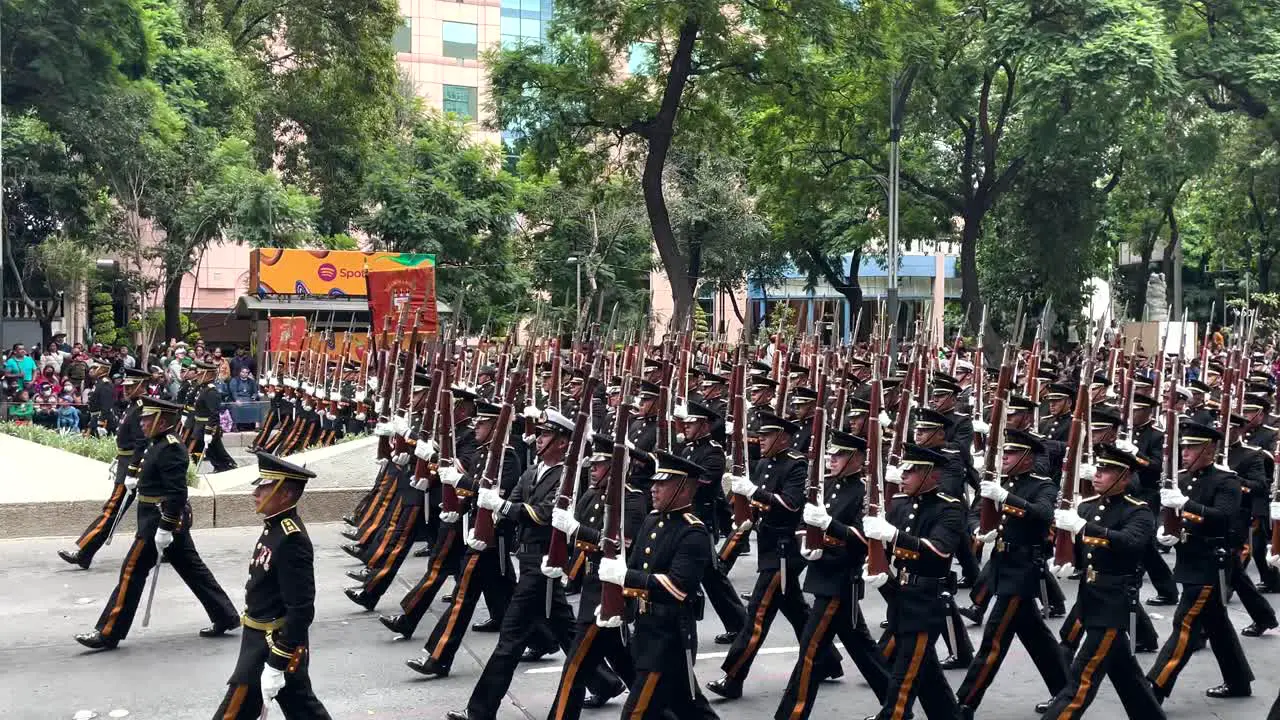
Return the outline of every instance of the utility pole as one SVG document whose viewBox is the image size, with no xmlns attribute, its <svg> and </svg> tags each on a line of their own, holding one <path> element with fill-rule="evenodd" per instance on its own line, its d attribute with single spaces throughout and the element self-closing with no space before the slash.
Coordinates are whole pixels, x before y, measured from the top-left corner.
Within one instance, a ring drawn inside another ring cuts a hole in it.
<svg viewBox="0 0 1280 720">
<path fill-rule="evenodd" d="M 902 130 L 902 111 L 899 94 L 901 81 L 897 75 L 890 79 L 890 115 L 889 119 L 890 141 L 888 191 L 889 201 L 887 269 L 888 269 L 888 284 L 886 298 L 888 322 L 896 324 L 898 316 L 899 220 L 899 147 Z M 895 363 L 898 353 L 898 332 L 890 332 L 891 343 L 889 348 L 890 368 Z"/>
</svg>

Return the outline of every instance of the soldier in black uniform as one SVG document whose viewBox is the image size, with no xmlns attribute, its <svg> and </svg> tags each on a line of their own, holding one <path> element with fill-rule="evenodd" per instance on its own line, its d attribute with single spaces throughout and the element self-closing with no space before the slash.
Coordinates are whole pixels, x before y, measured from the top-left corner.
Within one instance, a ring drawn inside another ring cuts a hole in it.
<svg viewBox="0 0 1280 720">
<path fill-rule="evenodd" d="M 478 397 L 485 402 L 495 402 L 497 367 L 487 364 L 480 367 L 477 371 L 477 380 L 475 391 Z M 502 398 L 497 398 L 498 402 Z"/>
<path fill-rule="evenodd" d="M 660 386 L 645 379 L 639 384 L 637 413 L 631 422 L 627 437 L 633 448 L 644 453 L 652 452 L 656 448 L 658 429 L 658 397 L 661 392 Z M 624 515 L 629 526 L 637 526 L 649 511 L 648 498 L 649 485 L 652 472 L 652 464 L 643 462 L 632 462 L 630 466 L 625 498 L 626 506 Z"/>
<path fill-rule="evenodd" d="M 900 493 L 891 500 L 887 518 L 867 515 L 862 523 L 864 537 L 884 543 L 894 560 L 891 577 L 875 581 L 893 583 L 887 615 L 894 653 L 890 680 L 880 712 L 867 720 L 903 720 L 908 717 L 918 694 L 928 718 L 956 718 L 957 704 L 933 647 L 946 625 L 948 580 L 953 554 L 960 543 L 966 542 L 965 513 L 962 501 L 939 491 L 939 468 L 947 461 L 939 452 L 906 443 L 901 464 L 904 468 Z"/>
<path fill-rule="evenodd" d="M 1105 445 L 1095 447 L 1097 470 L 1092 480 L 1096 496 L 1070 510 L 1058 509 L 1054 514 L 1056 527 L 1079 536 L 1086 547 L 1084 575 L 1072 614 L 1084 629 L 1084 640 L 1069 669 L 1067 685 L 1049 701 L 1035 707 L 1049 720 L 1075 720 L 1083 715 L 1099 689 L 1103 675 L 1110 677 L 1128 717 L 1161 720 L 1165 716 L 1131 650 L 1131 628 L 1138 606 L 1137 595 L 1142 573 L 1141 561 L 1155 534 L 1155 519 L 1151 507 L 1125 491 L 1132 474 L 1142 467 L 1135 456 Z"/>
<path fill-rule="evenodd" d="M 766 376 L 760 375 L 754 375 L 749 379 L 748 396 L 751 405 L 746 411 L 748 446 L 748 461 L 749 467 L 754 468 L 759 461 L 761 456 L 759 444 L 759 416 L 761 412 L 772 413 L 772 403 L 777 386 L 777 382 Z"/>
<path fill-rule="evenodd" d="M 803 590 L 814 595 L 814 604 L 800 641 L 800 653 L 774 717 L 778 720 L 805 720 L 811 713 L 821 677 L 816 666 L 820 649 L 838 637 L 883 706 L 890 672 L 880 654 L 857 605 L 863 594 L 862 572 L 868 546 L 861 530 L 866 489 L 864 471 L 866 440 L 834 430 L 828 442 L 828 465 L 822 496 L 817 504 L 806 503 L 803 513 L 805 525 L 823 530 L 823 545 L 818 548 L 806 548 L 801 551 L 808 563 Z"/>
<path fill-rule="evenodd" d="M 1204 630 L 1208 630 L 1208 639 L 1224 679 L 1224 684 L 1206 690 L 1206 696 L 1217 698 L 1247 696 L 1251 694 L 1252 673 L 1226 609 L 1224 593 L 1230 567 L 1232 521 L 1239 512 L 1241 494 L 1239 477 L 1214 465 L 1221 434 L 1216 429 L 1186 420 L 1180 426 L 1181 466 L 1184 470 L 1178 481 L 1178 488 L 1161 489 L 1161 504 L 1179 512 L 1183 530 L 1178 535 L 1167 535 L 1162 526 L 1157 533 L 1157 541 L 1168 547 L 1176 547 L 1175 580 L 1184 586 L 1173 620 L 1175 630 L 1164 644 L 1147 675 L 1159 700 L 1169 696 L 1180 672 L 1190 657 L 1189 644 Z"/>
<path fill-rule="evenodd" d="M 212 625 L 200 631 L 201 637 L 218 637 L 239 625 L 239 618 L 232 603 L 201 559 L 190 536 L 191 512 L 188 504 L 186 477 L 190 459 L 181 442 L 169 432 L 175 427 L 182 405 L 147 398 L 141 411 L 143 431 L 152 440 L 140 464 L 137 490 L 138 508 L 136 536 L 123 564 L 118 584 L 112 593 L 94 631 L 75 636 L 76 641 L 90 649 L 114 649 L 127 635 L 150 572 L 161 557 L 169 563 L 191 590 L 210 618 Z"/>
<path fill-rule="evenodd" d="M 1005 657 L 1014 633 L 1026 648 L 1050 691 L 1055 694 L 1066 685 L 1066 664 L 1057 649 L 1057 644 L 1035 604 L 1036 600 L 1045 598 L 1045 539 L 1049 533 L 1057 490 L 1051 479 L 1032 473 L 1037 454 L 1044 451 L 1038 437 L 1024 431 L 1006 430 L 1003 451 L 1003 483 L 990 478 L 982 480 L 979 495 L 996 503 L 1000 511 L 999 527 L 979 539 L 994 546 L 990 561 L 995 598 L 991 621 L 986 626 L 977 656 L 957 694 L 963 717 L 972 718 Z"/>
<path fill-rule="evenodd" d="M 537 429 L 536 451 L 540 461 L 525 471 L 511 493 L 504 499 L 496 487 L 477 491 L 477 504 L 494 512 L 495 521 L 504 518 L 519 524 L 519 543 L 516 550 L 519 567 L 519 577 L 503 619 L 497 645 L 487 661 L 468 702 L 466 710 L 448 712 L 449 720 L 493 720 L 509 686 L 521 655 L 541 624 L 549 625 L 561 648 L 567 651 L 571 645 L 574 629 L 574 615 L 565 595 L 562 583 L 546 571 L 545 555 L 549 547 L 551 532 L 550 519 L 575 423 L 549 407 Z M 592 692 L 599 695 L 617 695 L 615 686 L 589 685 Z"/>
<path fill-rule="evenodd" d="M 201 437 L 199 449 L 191 454 L 198 468 L 201 457 L 207 457 L 216 473 L 233 469 L 238 466 L 224 446 L 222 440 L 223 431 L 220 422 L 220 414 L 222 410 L 222 400 L 221 393 L 213 381 L 213 374 L 217 367 L 209 364 L 204 381 L 200 386 L 195 404 L 194 429 Z"/>
<path fill-rule="evenodd" d="M 1211 402 L 1213 388 L 1199 380 L 1194 380 L 1187 383 L 1191 396 L 1187 403 L 1184 413 L 1192 422 L 1211 427 L 1217 426 L 1219 420 L 1219 416 L 1216 402 Z"/>
<path fill-rule="evenodd" d="M 1270 542 L 1270 524 L 1267 511 L 1270 492 L 1259 496 L 1251 496 L 1252 514 L 1250 529 L 1250 540 L 1252 559 L 1258 571 L 1259 579 L 1258 589 L 1264 593 L 1280 593 L 1280 573 L 1265 562 L 1266 555 Z M 1246 443 L 1271 456 L 1273 463 L 1277 442 L 1277 429 L 1266 422 L 1272 407 L 1271 399 L 1265 394 L 1251 392 L 1246 394 L 1242 409 L 1248 421 L 1243 429 Z M 1273 476 L 1268 473 L 1267 480 L 1268 486 Z M 1270 388 L 1264 384 L 1256 389 Z"/>
<path fill-rule="evenodd" d="M 263 703 L 277 700 L 285 718 L 323 720 L 331 717 L 312 691 L 308 670 L 310 651 L 308 636 L 315 612 L 314 552 L 312 542 L 296 508 L 308 480 L 317 474 L 262 452 L 258 454 L 259 476 L 253 493 L 259 514 L 264 515 L 264 529 L 252 553 L 246 590 L 242 640 L 238 659 L 223 700 L 213 720 L 256 720 L 263 715 Z"/>
<path fill-rule="evenodd" d="M 726 441 L 726 432 L 725 421 L 728 417 L 729 412 L 728 393 L 728 378 L 710 370 L 702 374 L 700 384 L 700 398 L 698 402 L 715 413 L 720 419 L 714 423 L 711 430 L 712 438 L 723 445 Z"/>
<path fill-rule="evenodd" d="M 673 717 L 677 720 L 714 720 L 718 717 L 698 688 L 692 667 L 698 648 L 696 626 L 701 614 L 701 598 L 696 591 L 711 563 L 711 541 L 704 524 L 689 509 L 703 471 L 697 465 L 665 452 L 654 453 L 656 462 L 651 493 L 653 509 L 642 525 L 626 559 L 601 559 L 598 575 L 601 581 L 623 586 L 624 595 L 634 602 L 634 631 L 631 637 L 631 653 L 637 673 L 621 716 L 637 720 L 656 720 Z"/>
<path fill-rule="evenodd" d="M 95 555 L 110 538 L 118 518 L 128 510 L 134 498 L 140 466 L 149 441 L 141 426 L 141 414 L 142 402 L 137 397 L 143 389 L 142 383 L 148 375 L 144 372 L 126 369 L 126 397 L 130 399 L 127 411 L 116 429 L 116 463 L 114 468 L 112 492 L 99 514 L 85 530 L 76 542 L 77 549 L 73 551 L 58 550 L 58 556 L 66 562 L 87 570 Z"/>
<path fill-rule="evenodd" d="M 792 448 L 803 455 L 808 453 L 812 432 L 812 418 L 817 399 L 817 392 L 811 388 L 803 387 L 796 387 L 791 393 L 792 415 L 790 419 L 798 425 L 799 429 L 793 440 Z"/>
<path fill-rule="evenodd" d="M 1070 385 L 1059 383 L 1050 383 L 1045 389 L 1043 394 L 1047 407 L 1047 416 L 1041 418 L 1038 434 L 1042 438 L 1066 444 L 1070 430 L 1074 405 L 1075 388 Z M 1054 476 L 1056 481 L 1060 479 L 1061 468 L 1058 468 L 1058 475 Z"/>
<path fill-rule="evenodd" d="M 741 697 L 743 683 L 779 609 L 792 625 L 798 638 L 802 635 L 808 612 L 799 580 L 803 565 L 795 535 L 804 502 L 807 473 L 807 458 L 789 447 L 798 428 L 796 424 L 768 412 L 758 411 L 756 415 L 762 456 L 751 477 L 731 476 L 731 492 L 749 498 L 759 511 L 757 577 L 747 608 L 750 631 L 741 632 L 734 641 L 722 665 L 725 675 L 706 686 L 716 694 L 730 699 Z M 822 648 L 817 671 L 823 678 L 838 677 L 839 659 L 829 645 Z"/>
<path fill-rule="evenodd" d="M 947 430 L 946 440 L 961 451 L 963 457 L 968 464 L 973 440 L 974 428 L 973 420 L 969 416 L 958 411 L 956 405 L 961 388 L 953 382 L 944 378 L 935 380 L 928 404 L 934 410 L 951 418 L 952 424 Z"/>
<path fill-rule="evenodd" d="M 1271 455 L 1245 443 L 1243 439 L 1247 418 L 1234 413 L 1231 417 L 1232 431 L 1227 463 L 1240 480 L 1242 497 L 1240 507 L 1232 527 L 1233 547 L 1229 588 L 1238 596 L 1252 620 L 1251 624 L 1242 629 L 1241 634 L 1248 637 L 1258 637 L 1278 625 L 1275 611 L 1247 574 L 1248 556 L 1251 551 L 1250 532 L 1254 511 L 1254 498 L 1259 498 L 1264 514 L 1270 498 L 1273 461 Z"/>
<path fill-rule="evenodd" d="M 1146 503 L 1153 512 L 1159 507 L 1159 497 L 1164 459 L 1165 434 L 1155 426 L 1154 417 L 1160 402 L 1144 393 L 1135 391 L 1133 398 L 1133 411 L 1132 447 L 1128 447 L 1122 440 L 1122 450 L 1135 456 L 1139 462 L 1136 471 L 1130 475 L 1130 494 Z M 1141 568 L 1150 578 L 1157 594 L 1145 603 L 1152 606 L 1177 604 L 1178 590 L 1170 569 L 1159 551 L 1153 535 L 1150 547 L 1142 559 Z"/>
<path fill-rule="evenodd" d="M 553 704 L 547 715 L 548 720 L 578 720 L 582 708 L 602 708 L 612 697 L 586 693 L 587 673 L 604 661 L 625 683 L 630 684 L 635 676 L 635 668 L 625 641 L 620 617 L 616 622 L 606 622 L 598 612 L 601 603 L 602 587 L 597 571 L 604 554 L 601 547 L 605 517 L 605 506 L 610 492 L 613 444 L 612 437 L 597 433 L 593 440 L 593 453 L 589 459 L 590 485 L 581 493 L 574 511 L 556 508 L 552 512 L 552 525 L 574 539 L 576 548 L 585 560 L 581 592 L 572 647 L 568 650 Z M 631 537 L 637 528 L 624 529 L 624 537 Z M 616 688 L 620 693 L 624 686 L 620 684 Z"/>
<path fill-rule="evenodd" d="M 710 408 L 695 402 L 688 402 L 681 423 L 685 441 L 680 452 L 681 457 L 704 469 L 694 500 L 694 511 L 711 533 L 713 544 L 721 534 L 718 530 L 719 517 L 718 508 L 726 502 L 721 481 L 725 470 L 726 456 L 724 447 L 711 437 L 711 429 L 722 419 Z M 717 644 L 730 644 L 746 625 L 747 615 L 746 608 L 720 562 L 717 557 L 703 577 L 703 590 L 726 631 L 716 638 Z"/>
<path fill-rule="evenodd" d="M 99 377 L 90 394 L 89 405 L 88 431 L 93 437 L 114 433 L 116 424 L 114 415 L 115 399 L 115 388 L 113 384 L 113 378 L 109 378 L 104 374 Z"/>
</svg>

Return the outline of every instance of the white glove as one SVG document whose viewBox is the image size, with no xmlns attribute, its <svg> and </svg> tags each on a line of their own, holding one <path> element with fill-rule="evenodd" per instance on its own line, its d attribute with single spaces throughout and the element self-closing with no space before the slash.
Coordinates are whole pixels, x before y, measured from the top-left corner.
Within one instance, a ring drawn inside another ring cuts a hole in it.
<svg viewBox="0 0 1280 720">
<path fill-rule="evenodd" d="M 355 419 L 360 422 L 364 422 L 367 418 L 367 414 L 364 412 L 360 412 L 355 415 Z"/>
<path fill-rule="evenodd" d="M 744 496 L 749 498 L 756 492 L 757 486 L 751 482 L 746 476 L 732 475 L 730 478 L 730 488 L 732 493 Z"/>
<path fill-rule="evenodd" d="M 732 434 L 734 431 L 734 424 L 731 420 L 729 421 L 725 421 L 724 425 L 726 434 Z"/>
<path fill-rule="evenodd" d="M 1266 561 L 1268 565 L 1274 568 L 1280 568 L 1280 555 L 1275 555 L 1267 551 Z"/>
<path fill-rule="evenodd" d="M 410 433 L 411 427 L 410 421 L 408 417 L 403 415 L 396 415 L 392 421 L 392 426 L 394 433 L 403 437 L 407 437 Z"/>
<path fill-rule="evenodd" d="M 433 440 L 428 439 L 424 440 L 419 440 L 414 449 L 414 455 L 419 458 L 425 460 L 429 460 L 435 456 L 437 448 Z"/>
<path fill-rule="evenodd" d="M 284 687 L 286 683 L 285 673 L 269 666 L 264 666 L 260 681 L 264 701 L 270 703 Z"/>
<path fill-rule="evenodd" d="M 537 421 L 541 419 L 542 415 L 542 411 L 535 406 L 529 405 L 524 408 L 522 412 L 522 416 L 530 420 Z"/>
<path fill-rule="evenodd" d="M 1081 462 L 1079 466 L 1079 480 L 1087 480 L 1091 481 L 1096 476 L 1097 466 L 1093 464 L 1085 462 Z"/>
<path fill-rule="evenodd" d="M 457 512 L 450 511 L 448 512 L 441 512 L 439 518 L 442 523 L 451 524 L 456 523 L 459 519 L 461 515 Z"/>
<path fill-rule="evenodd" d="M 460 469 L 455 466 L 447 465 L 442 465 L 437 468 L 437 473 L 442 483 L 451 486 L 456 487 L 464 474 Z"/>
<path fill-rule="evenodd" d="M 481 552 L 487 549 L 487 543 L 480 541 L 475 538 L 475 532 L 473 527 L 467 531 L 464 540 L 468 547 L 478 552 Z"/>
<path fill-rule="evenodd" d="M 974 534 L 975 539 L 984 544 L 989 544 L 995 541 L 998 531 L 996 530 L 991 530 L 986 533 L 976 532 Z"/>
<path fill-rule="evenodd" d="M 330 412 L 325 414 L 325 416 L 327 420 L 332 421 L 336 419 L 336 414 Z"/>
<path fill-rule="evenodd" d="M 374 461 L 379 471 L 383 469 L 389 462 L 389 458 L 379 458 Z"/>
<path fill-rule="evenodd" d="M 1054 523 L 1057 528 L 1070 532 L 1073 536 L 1079 534 L 1081 530 L 1085 527 L 1086 520 L 1079 515 L 1075 509 L 1057 509 L 1054 513 Z"/>
<path fill-rule="evenodd" d="M 1156 541 L 1161 545 L 1165 547 L 1172 547 L 1179 542 L 1179 537 L 1176 535 L 1170 535 L 1165 533 L 1163 526 L 1157 530 Z"/>
<path fill-rule="evenodd" d="M 1276 521 L 1280 521 L 1280 502 L 1274 501 L 1269 504 L 1269 511 L 1271 520 Z"/>
<path fill-rule="evenodd" d="M 371 375 L 367 380 L 368 390 L 372 392 L 376 392 L 379 386 L 379 381 L 377 377 Z"/>
<path fill-rule="evenodd" d="M 805 524 L 825 531 L 829 526 L 832 521 L 832 517 L 827 512 L 824 506 L 811 504 L 806 504 L 803 509 L 802 517 Z"/>
<path fill-rule="evenodd" d="M 990 499 L 998 503 L 1003 503 L 1010 493 L 998 483 L 990 480 L 983 480 L 980 484 L 979 493 L 982 497 Z"/>
<path fill-rule="evenodd" d="M 885 481 L 890 483 L 901 484 L 903 476 L 903 470 L 901 466 L 891 464 L 886 466 L 885 475 Z"/>
<path fill-rule="evenodd" d="M 477 493 L 477 505 L 482 508 L 488 509 L 494 511 L 499 511 L 505 502 L 500 495 L 498 490 L 493 488 L 480 488 Z"/>
<path fill-rule="evenodd" d="M 821 548 L 815 549 L 802 548 L 800 552 L 804 560 L 808 562 L 813 562 L 821 558 L 823 554 L 823 550 Z"/>
<path fill-rule="evenodd" d="M 393 455 L 392 460 L 397 466 L 403 467 L 408 464 L 412 456 L 407 452 L 401 452 Z"/>
<path fill-rule="evenodd" d="M 156 545 L 158 553 L 162 553 L 170 546 L 174 540 L 174 536 L 171 531 L 162 529 L 157 529 L 154 536 L 154 541 Z"/>
<path fill-rule="evenodd" d="M 1136 445 L 1128 440 L 1118 439 L 1115 443 L 1115 447 L 1122 452 L 1132 455 L 1136 455 L 1138 453 L 1138 449 Z"/>
<path fill-rule="evenodd" d="M 622 624 L 622 616 L 620 615 L 606 620 L 600 617 L 601 608 L 598 604 L 595 613 L 597 626 L 603 628 L 620 628 Z"/>
<path fill-rule="evenodd" d="M 1056 577 L 1063 579 L 1068 579 L 1073 574 L 1075 569 L 1072 562 L 1068 562 L 1061 566 L 1059 566 L 1051 561 L 1049 563 L 1049 572 Z"/>
<path fill-rule="evenodd" d="M 364 402 L 368 396 L 366 392 L 362 390 L 354 393 L 353 396 L 353 401 L 357 403 Z"/>
<path fill-rule="evenodd" d="M 972 467 L 979 472 L 983 472 L 985 469 L 985 458 L 983 454 L 976 454 L 971 456 Z"/>
<path fill-rule="evenodd" d="M 888 414 L 883 409 L 878 416 L 877 421 L 882 428 L 888 428 L 892 424 L 892 420 Z"/>
<path fill-rule="evenodd" d="M 533 446 L 536 440 L 537 435 L 530 434 L 522 435 L 522 440 L 526 445 Z"/>
<path fill-rule="evenodd" d="M 867 589 L 878 589 L 884 586 L 888 581 L 889 577 L 887 573 L 880 573 L 873 575 L 868 575 L 864 569 L 862 576 L 864 584 Z"/>
<path fill-rule="evenodd" d="M 137 489 L 138 482 L 138 478 L 131 476 L 126 476 L 124 480 L 124 484 L 127 491 L 131 492 Z M 1277 505 L 1274 502 L 1273 505 Z"/>
<path fill-rule="evenodd" d="M 562 509 L 557 507 L 553 509 L 551 523 L 554 528 L 559 530 L 568 535 L 576 534 L 581 524 L 575 519 L 572 511 L 567 509 Z"/>
<path fill-rule="evenodd" d="M 627 571 L 626 563 L 621 558 L 604 558 L 600 560 L 598 571 L 598 575 L 601 581 L 621 586 L 625 584 L 625 579 Z"/>
<path fill-rule="evenodd" d="M 416 490 L 423 491 L 427 490 L 427 479 L 424 477 L 416 477 L 410 481 L 410 487 Z"/>
<path fill-rule="evenodd" d="M 388 437 L 392 435 L 392 427 L 389 423 L 379 422 L 375 424 L 373 432 L 374 435 L 380 437 Z"/>
<path fill-rule="evenodd" d="M 972 420 L 972 429 L 974 433 L 984 435 L 990 433 L 990 425 L 986 421 L 979 419 Z"/>
<path fill-rule="evenodd" d="M 899 531 L 893 524 L 882 518 L 874 516 L 869 516 L 863 518 L 863 532 L 866 537 L 884 542 L 893 542 Z"/>
<path fill-rule="evenodd" d="M 564 570 L 562 568 L 549 566 L 548 561 L 548 556 L 544 555 L 541 562 L 541 571 L 544 576 L 554 580 L 562 578 L 564 574 Z"/>
<path fill-rule="evenodd" d="M 1161 506 L 1180 510 L 1187 503 L 1189 498 L 1176 488 L 1165 488 L 1160 491 Z"/>
</svg>

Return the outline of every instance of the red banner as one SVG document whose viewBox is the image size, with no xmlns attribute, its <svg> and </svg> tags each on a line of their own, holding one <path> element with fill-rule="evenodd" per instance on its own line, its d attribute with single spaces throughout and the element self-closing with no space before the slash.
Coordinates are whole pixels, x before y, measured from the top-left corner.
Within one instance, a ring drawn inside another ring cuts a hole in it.
<svg viewBox="0 0 1280 720">
<path fill-rule="evenodd" d="M 299 316 L 295 317 L 270 317 L 270 334 L 268 350 L 272 352 L 294 352 L 303 350 L 307 335 L 307 323 L 305 317 Z"/>
<path fill-rule="evenodd" d="M 404 328 L 406 339 L 412 328 L 416 312 L 418 316 L 418 330 L 425 336 L 433 336 L 438 332 L 439 324 L 435 286 L 434 265 L 424 264 L 418 267 L 384 271 L 370 271 L 366 277 L 369 306 L 371 314 L 373 330 L 379 334 L 385 332 L 393 338 L 403 303 L 409 303 L 408 327 Z"/>
</svg>

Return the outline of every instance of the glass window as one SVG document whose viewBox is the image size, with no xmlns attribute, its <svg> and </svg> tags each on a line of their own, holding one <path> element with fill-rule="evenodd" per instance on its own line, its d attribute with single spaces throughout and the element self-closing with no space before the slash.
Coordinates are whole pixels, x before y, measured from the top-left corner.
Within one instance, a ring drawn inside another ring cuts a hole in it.
<svg viewBox="0 0 1280 720">
<path fill-rule="evenodd" d="M 521 0 L 501 0 L 501 6 L 502 10 L 513 10 L 518 12 L 520 8 Z"/>
<path fill-rule="evenodd" d="M 630 45 L 628 59 L 628 72 L 633 75 L 644 73 L 652 65 L 654 48 L 653 43 L 641 42 L 637 42 Z"/>
<path fill-rule="evenodd" d="M 540 14 L 542 8 L 542 4 L 541 0 L 521 0 L 520 8 L 526 15 L 529 13 L 536 15 Z"/>
<path fill-rule="evenodd" d="M 412 22 L 410 17 L 402 17 L 402 24 L 395 31 L 392 39 L 393 47 L 397 53 L 408 53 L 412 52 Z"/>
<path fill-rule="evenodd" d="M 502 16 L 500 22 L 501 33 L 504 35 L 519 36 L 520 24 L 520 20 L 515 17 Z"/>
<path fill-rule="evenodd" d="M 477 26 L 473 24 L 444 21 L 442 29 L 443 47 L 443 55 L 446 57 L 467 60 L 474 60 L 478 57 L 477 42 Z"/>
<path fill-rule="evenodd" d="M 536 41 L 539 38 L 541 30 L 541 22 L 538 20 L 520 19 L 520 34 L 524 39 Z"/>
<path fill-rule="evenodd" d="M 442 108 L 445 113 L 454 113 L 467 119 L 475 119 L 477 114 L 478 96 L 477 88 L 464 86 L 444 85 Z"/>
</svg>

